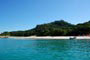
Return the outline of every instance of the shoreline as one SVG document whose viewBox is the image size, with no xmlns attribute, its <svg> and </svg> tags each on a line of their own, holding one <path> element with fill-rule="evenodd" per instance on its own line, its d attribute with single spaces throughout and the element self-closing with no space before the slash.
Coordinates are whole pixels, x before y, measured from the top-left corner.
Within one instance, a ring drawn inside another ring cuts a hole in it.
<svg viewBox="0 0 90 60">
<path fill-rule="evenodd" d="M 5 37 L 0 37 L 1 38 L 9 38 L 22 39 L 61 39 L 59 40 L 64 39 L 90 39 L 90 36 L 34 36 L 22 37 L 10 36 L 3 36 Z"/>
</svg>

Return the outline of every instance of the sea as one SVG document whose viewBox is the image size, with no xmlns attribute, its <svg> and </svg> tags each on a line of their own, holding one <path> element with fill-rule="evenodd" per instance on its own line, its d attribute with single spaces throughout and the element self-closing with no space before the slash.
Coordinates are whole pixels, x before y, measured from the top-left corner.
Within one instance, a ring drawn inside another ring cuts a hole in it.
<svg viewBox="0 0 90 60">
<path fill-rule="evenodd" d="M 90 60 L 90 40 L 78 40 L 72 39 L 74 40 L 56 40 L 40 39 L 22 39 L 6 38 L 0 38 L 0 60 Z"/>
</svg>

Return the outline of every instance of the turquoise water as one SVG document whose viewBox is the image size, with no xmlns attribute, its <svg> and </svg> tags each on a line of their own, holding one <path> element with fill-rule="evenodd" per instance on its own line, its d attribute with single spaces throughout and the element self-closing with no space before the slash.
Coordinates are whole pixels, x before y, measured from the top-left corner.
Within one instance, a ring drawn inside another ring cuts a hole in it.
<svg viewBox="0 0 90 60">
<path fill-rule="evenodd" d="M 18 39 L 12 39 L 6 38 L 8 39 L 3 38 L 1 39 L 0 40 L 0 60 L 90 60 L 90 40 L 40 40 L 24 39 L 20 39 L 22 40 Z"/>
</svg>

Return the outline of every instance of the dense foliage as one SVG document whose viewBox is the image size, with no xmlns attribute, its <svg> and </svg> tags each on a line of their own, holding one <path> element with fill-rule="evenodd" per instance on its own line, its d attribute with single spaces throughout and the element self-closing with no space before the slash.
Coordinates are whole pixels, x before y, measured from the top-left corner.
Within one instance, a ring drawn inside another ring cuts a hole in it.
<svg viewBox="0 0 90 60">
<path fill-rule="evenodd" d="M 4 35 L 17 36 L 34 36 L 32 35 L 39 36 L 72 36 L 85 35 L 90 35 L 90 21 L 88 22 L 83 23 L 75 25 L 69 23 L 64 21 L 65 20 L 59 20 L 61 21 L 57 21 L 45 24 L 38 25 L 34 28 L 29 30 L 24 31 L 20 31 L 6 32 L 5 32 L 0 35 Z"/>
</svg>

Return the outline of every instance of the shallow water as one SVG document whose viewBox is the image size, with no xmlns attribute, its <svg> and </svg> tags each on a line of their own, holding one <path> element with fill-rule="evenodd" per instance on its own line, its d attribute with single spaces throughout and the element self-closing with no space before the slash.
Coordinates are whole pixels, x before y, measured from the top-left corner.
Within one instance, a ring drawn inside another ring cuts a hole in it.
<svg viewBox="0 0 90 60">
<path fill-rule="evenodd" d="M 8 39 L 2 38 L 0 38 L 0 60 L 90 60 L 90 40 L 40 40 L 24 39 L 20 39 L 22 40 L 18 39 L 12 39 L 6 38 Z"/>
</svg>

